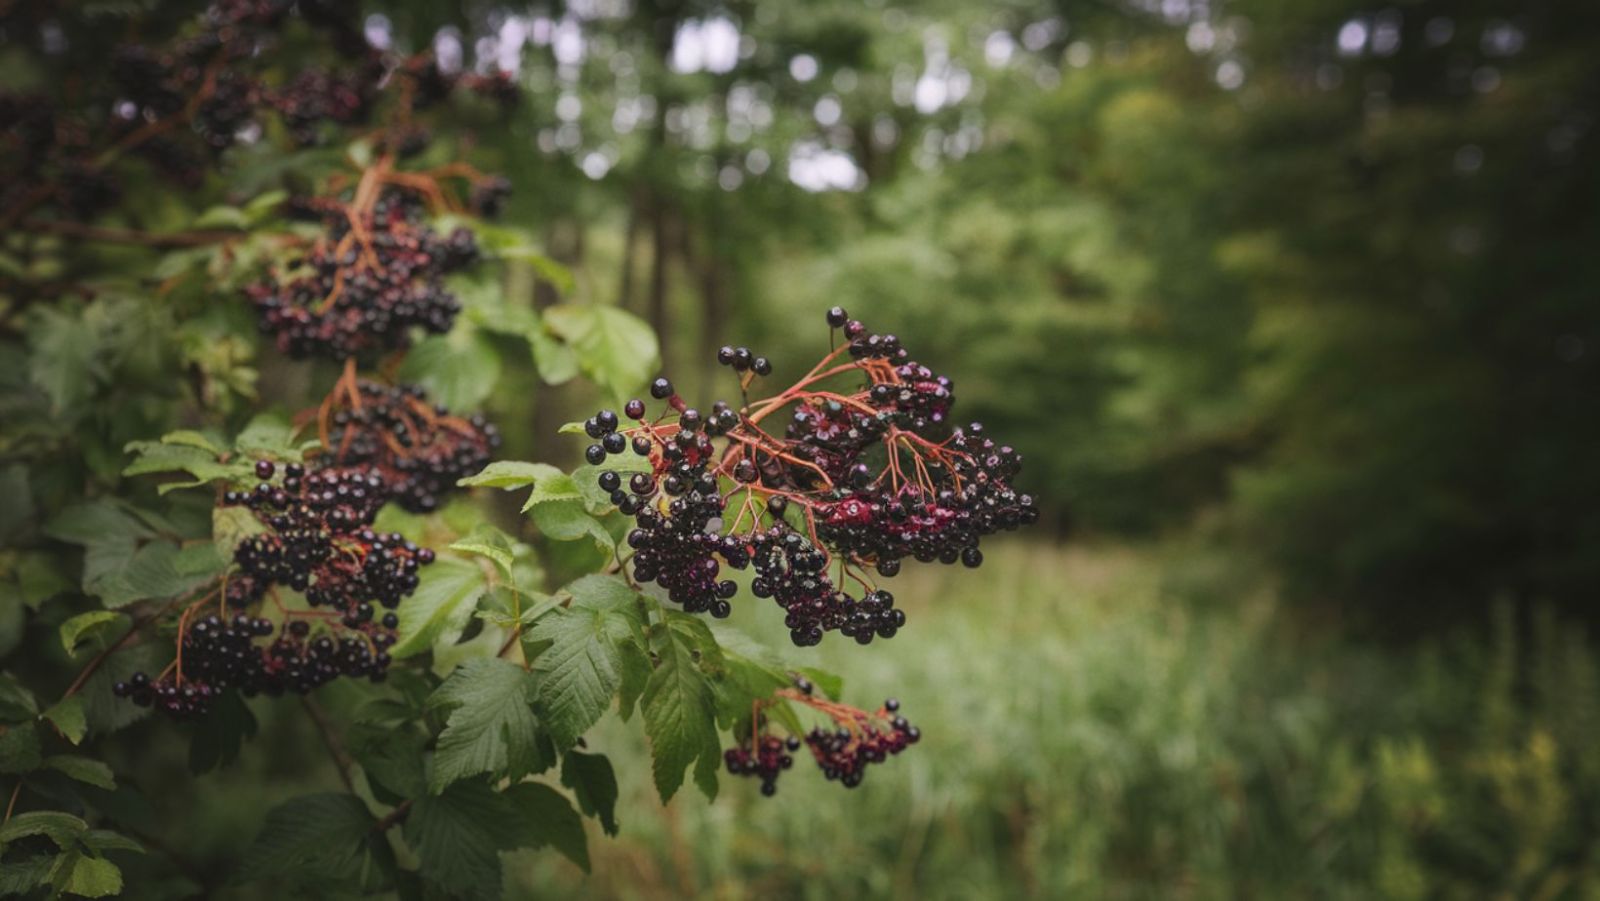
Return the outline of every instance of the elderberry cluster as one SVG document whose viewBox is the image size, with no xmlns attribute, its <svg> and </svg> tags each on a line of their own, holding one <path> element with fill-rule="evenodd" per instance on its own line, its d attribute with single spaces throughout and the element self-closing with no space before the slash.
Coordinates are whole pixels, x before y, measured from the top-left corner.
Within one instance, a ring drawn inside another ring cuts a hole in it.
<svg viewBox="0 0 1600 901">
<path fill-rule="evenodd" d="M 410 193 L 392 189 L 379 199 L 371 212 L 363 217 L 361 234 L 352 231 L 346 214 L 322 207 L 328 233 L 305 257 L 292 263 L 290 273 L 273 275 L 247 287 L 246 294 L 259 313 L 261 331 L 274 336 L 279 350 L 295 358 L 324 355 L 340 360 L 408 346 L 412 327 L 440 334 L 450 329 L 462 305 L 443 285 L 443 276 L 476 261 L 479 252 L 471 232 L 461 227 L 444 237 L 422 223 L 422 205 Z"/>
<path fill-rule="evenodd" d="M 900 716 L 894 716 L 889 729 L 880 729 L 873 725 L 865 725 L 856 730 L 844 727 L 831 731 L 815 729 L 808 733 L 805 740 L 827 779 L 838 781 L 847 788 L 854 788 L 860 784 L 869 765 L 886 761 L 920 739 L 920 731 Z"/>
<path fill-rule="evenodd" d="M 800 740 L 792 736 L 785 739 L 770 734 L 762 735 L 754 750 L 739 746 L 727 749 L 723 755 L 728 772 L 733 775 L 759 778 L 761 782 L 761 794 L 770 797 L 776 793 L 776 781 L 781 772 L 792 767 L 794 761 L 792 753 L 799 750 L 802 744 Z"/>
<path fill-rule="evenodd" d="M 652 420 L 643 399 L 630 400 L 623 409 L 629 425 L 605 409 L 582 424 L 593 443 L 585 451 L 586 462 L 601 469 L 597 483 L 622 513 L 636 519 L 627 539 L 637 580 L 657 583 L 685 610 L 727 617 L 738 586 L 722 572 L 753 566 L 752 594 L 781 606 L 794 644 L 810 647 L 835 631 L 862 644 L 895 636 L 907 623 L 891 592 L 874 587 L 864 575 L 869 567 L 885 578 L 898 574 L 904 561 L 982 564 L 981 538 L 1030 524 L 1039 516 L 1033 497 L 1012 487 L 1022 462 L 1016 450 L 988 439 L 980 423 L 953 430 L 948 424 L 955 397 L 952 381 L 913 360 L 895 335 L 873 333 L 838 307 L 826 319 L 847 338 L 807 379 L 770 399 L 736 407 L 719 400 L 705 413 L 688 406 L 665 377 L 652 382 L 649 394 L 669 408 Z M 768 374 L 771 363 L 744 347 L 721 347 L 717 360 L 740 373 Z M 820 379 L 854 372 L 865 380 L 853 389 L 810 388 Z M 781 439 L 761 429 L 759 421 L 785 408 L 790 414 Z M 604 469 L 608 460 L 630 453 L 649 462 L 645 472 L 635 463 Z M 862 586 L 859 596 L 847 588 L 847 578 Z"/>
<path fill-rule="evenodd" d="M 388 650 L 397 640 L 398 615 L 392 610 L 419 585 L 419 569 L 436 559 L 432 549 L 418 547 L 397 534 L 375 532 L 369 526 L 388 494 L 381 476 L 371 468 L 328 468 L 311 471 L 295 462 L 281 468 L 266 460 L 256 463 L 257 484 L 253 490 L 225 492 L 223 504 L 248 508 L 266 529 L 239 542 L 233 557 L 238 571 L 227 580 L 224 602 L 235 611 L 228 619 L 213 614 L 180 624 L 179 655 L 172 672 L 153 679 L 142 673 L 115 687 L 117 694 L 182 719 L 202 716 L 221 691 L 234 688 L 246 694 L 307 693 L 339 676 L 383 679 L 390 661 Z M 253 610 L 270 595 L 284 616 L 282 629 Z M 279 588 L 303 594 L 309 610 L 288 611 L 277 594 Z M 262 645 L 276 630 L 279 637 Z"/>
<path fill-rule="evenodd" d="M 501 441 L 499 430 L 479 413 L 463 418 L 452 415 L 444 406 L 431 403 L 420 385 L 389 386 L 366 380 L 357 382 L 357 400 L 340 407 L 332 414 L 327 450 L 340 465 L 367 466 L 378 473 L 390 498 L 410 512 L 432 512 L 463 476 L 482 470 Z"/>
</svg>

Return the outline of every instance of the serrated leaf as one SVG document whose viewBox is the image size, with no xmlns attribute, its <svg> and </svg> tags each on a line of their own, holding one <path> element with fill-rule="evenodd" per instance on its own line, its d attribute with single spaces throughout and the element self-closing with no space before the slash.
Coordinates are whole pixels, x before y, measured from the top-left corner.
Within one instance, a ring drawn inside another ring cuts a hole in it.
<svg viewBox="0 0 1600 901">
<path fill-rule="evenodd" d="M 622 309 L 609 305 L 568 303 L 550 307 L 542 313 L 547 327 L 569 345 L 577 355 L 580 370 L 620 401 L 644 383 L 656 369 L 659 361 L 659 347 L 655 335 L 644 321 Z"/>
<path fill-rule="evenodd" d="M 497 461 L 489 463 L 480 473 L 460 479 L 457 484 L 463 487 L 483 486 L 508 490 L 513 490 L 529 486 L 542 480 L 564 475 L 561 470 L 548 464 L 516 461 Z"/>
<path fill-rule="evenodd" d="M 533 483 L 533 489 L 523 506 L 522 512 L 526 513 L 546 504 L 558 503 L 582 500 L 583 495 L 569 474 L 556 470 Z"/>
<path fill-rule="evenodd" d="M 501 658 L 479 658 L 465 662 L 452 673 L 430 698 L 429 706 L 451 710 L 445 729 L 438 738 L 429 777 L 429 789 L 436 794 L 457 780 L 484 772 L 515 779 L 539 768 L 544 762 L 538 745 L 537 724 L 532 707 L 536 689 L 533 677 L 519 666 Z"/>
<path fill-rule="evenodd" d="M 26 773 L 38 768 L 42 761 L 40 739 L 37 731 L 32 723 L 19 723 L 0 727 L 0 773 L 11 774 Z"/>
<path fill-rule="evenodd" d="M 529 643 L 551 643 L 533 659 L 532 667 L 537 679 L 537 698 L 541 719 L 561 750 L 571 747 L 608 709 L 621 680 L 623 646 L 632 640 L 628 624 L 616 613 L 575 604 L 569 609 L 555 608 L 539 619 L 525 635 Z"/>
<path fill-rule="evenodd" d="M 113 692 L 114 682 L 127 680 L 134 672 L 158 673 L 170 661 L 173 649 L 170 643 L 144 642 L 118 650 L 105 659 L 76 696 L 82 698 L 89 731 L 95 734 L 111 733 L 151 714 L 149 708 L 128 703 L 126 699 L 116 697 Z"/>
<path fill-rule="evenodd" d="M 602 755 L 568 751 L 563 758 L 561 776 L 562 783 L 572 789 L 583 813 L 599 820 L 606 834 L 615 836 L 619 830 L 614 809 L 620 793 L 614 771 L 609 759 Z"/>
<path fill-rule="evenodd" d="M 70 847 L 89 827 L 81 818 L 59 811 L 42 811 L 33 811 L 16 814 L 0 826 L 0 846 L 4 846 L 19 839 L 31 836 L 44 836 L 63 849 Z"/>
<path fill-rule="evenodd" d="M 117 787 L 112 769 L 101 761 L 73 755 L 54 755 L 44 759 L 44 767 L 61 772 L 74 780 L 110 791 Z"/>
<path fill-rule="evenodd" d="M 240 454 L 286 460 L 301 460 L 299 448 L 293 440 L 293 430 L 291 424 L 281 416 L 270 412 L 256 415 L 235 438 L 235 448 Z"/>
<path fill-rule="evenodd" d="M 139 541 L 154 537 L 155 533 L 142 521 L 116 502 L 103 498 L 66 508 L 45 526 L 46 535 L 61 541 L 86 547 L 107 542 L 125 542 L 131 545 Z"/>
<path fill-rule="evenodd" d="M 503 793 L 515 814 L 517 826 L 513 842 L 514 847 L 553 847 L 586 872 L 590 869 L 586 836 L 581 818 L 568 799 L 554 788 L 538 782 L 525 782 L 511 786 Z"/>
<path fill-rule="evenodd" d="M 79 851 L 72 851 L 58 857 L 50 875 L 50 883 L 57 893 L 93 898 L 114 896 L 121 893 L 124 884 L 120 869 L 113 863 L 102 858 L 90 856 Z"/>
<path fill-rule="evenodd" d="M 75 745 L 80 744 L 88 730 L 87 716 L 83 699 L 80 694 L 63 699 L 42 714 L 43 718 L 52 723 L 68 741 Z"/>
<path fill-rule="evenodd" d="M 373 834 L 374 819 L 360 799 L 350 794 L 326 793 L 296 797 L 280 804 L 268 812 L 260 833 L 244 857 L 240 875 L 242 881 L 271 881 L 276 884 L 303 885 L 329 880 L 351 885 L 370 884 L 373 880 L 373 854 L 382 837 Z"/>
<path fill-rule="evenodd" d="M 206 581 L 207 576 L 180 573 L 177 568 L 178 546 L 166 541 L 153 541 L 137 549 L 121 572 L 105 572 L 84 586 L 86 591 L 100 598 L 107 607 L 119 608 L 140 600 L 155 598 L 171 598 L 185 593 Z"/>
<path fill-rule="evenodd" d="M 600 521 L 587 512 L 581 499 L 542 502 L 533 507 L 529 515 L 535 526 L 547 537 L 556 541 L 573 541 L 588 538 L 602 554 L 611 554 L 615 545 L 613 538 Z"/>
<path fill-rule="evenodd" d="M 81 644 L 87 641 L 97 641 L 102 648 L 121 634 L 131 622 L 125 614 L 107 610 L 95 610 L 76 615 L 62 623 L 58 631 L 63 646 L 69 655 L 75 655 Z"/>
<path fill-rule="evenodd" d="M 72 418 L 88 398 L 96 383 L 108 375 L 100 355 L 102 337 L 87 317 L 52 307 L 35 308 L 33 319 L 26 332 L 30 346 L 29 375 L 34 384 L 44 392 L 54 413 Z"/>
<path fill-rule="evenodd" d="M 0 898 L 26 894 L 47 883 L 56 858 L 51 855 L 37 855 L 27 859 L 13 863 L 0 863 Z"/>
<path fill-rule="evenodd" d="M 682 784 L 685 769 L 694 766 L 696 782 L 708 798 L 715 798 L 717 786 L 716 778 L 721 752 L 715 724 L 716 710 L 711 686 L 696 664 L 687 643 L 679 634 L 668 631 L 659 649 L 659 663 L 646 686 L 641 702 L 646 734 L 650 741 L 654 782 L 663 803 L 669 801 Z"/>
<path fill-rule="evenodd" d="M 401 380 L 422 384 L 437 402 L 451 409 L 471 409 L 480 406 L 493 389 L 500 376 L 501 364 L 498 352 L 487 337 L 470 328 L 458 327 L 447 334 L 432 336 L 418 343 L 408 352 L 400 373 Z"/>
<path fill-rule="evenodd" d="M 480 781 L 456 782 L 440 795 L 425 795 L 417 800 L 403 827 L 405 839 L 418 856 L 422 877 L 454 894 L 469 898 L 500 898 L 502 875 L 499 854 L 518 825 L 515 813 L 505 798 Z"/>
<path fill-rule="evenodd" d="M 504 534 L 494 527 L 483 524 L 470 536 L 448 545 L 450 550 L 486 557 L 496 563 L 505 576 L 510 577 L 514 563 L 514 552 L 510 542 Z"/>
<path fill-rule="evenodd" d="M 411 596 L 403 600 L 398 609 L 401 640 L 390 650 L 393 657 L 402 658 L 426 651 L 442 639 L 454 640 L 470 621 L 476 604 L 488 587 L 483 570 L 470 562 L 448 557 L 440 557 L 432 564 L 422 568 L 419 587 Z"/>
<path fill-rule="evenodd" d="M 162 491 L 177 488 L 196 487 L 213 481 L 243 479 L 249 472 L 249 464 L 244 462 L 228 463 L 219 462 L 214 453 L 194 446 L 156 442 L 130 442 L 124 450 L 137 456 L 124 468 L 122 475 L 130 477 L 158 473 L 185 472 L 194 478 L 190 481 L 176 482 L 161 486 Z"/>
<path fill-rule="evenodd" d="M 212 229 L 243 229 L 248 227 L 248 219 L 242 210 L 237 207 L 225 205 L 214 205 L 199 214 L 192 222 L 191 228 L 199 230 Z"/>
<path fill-rule="evenodd" d="M 208 452 L 214 457 L 221 457 L 224 452 L 223 448 L 219 446 L 209 437 L 199 432 L 192 430 L 177 430 L 163 435 L 160 440 L 163 444 L 179 445 L 197 448 Z"/>
</svg>

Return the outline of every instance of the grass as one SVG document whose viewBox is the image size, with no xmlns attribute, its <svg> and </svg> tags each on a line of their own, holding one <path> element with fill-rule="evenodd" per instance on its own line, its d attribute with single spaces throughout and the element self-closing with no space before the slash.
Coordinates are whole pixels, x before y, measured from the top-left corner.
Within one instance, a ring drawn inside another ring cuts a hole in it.
<svg viewBox="0 0 1600 901">
<path fill-rule="evenodd" d="M 1464 640 L 1387 652 L 1296 634 L 1265 588 L 1237 582 L 1240 566 L 1194 549 L 1062 548 L 1019 542 L 995 547 L 982 570 L 909 571 L 891 585 L 911 618 L 903 636 L 865 649 L 834 640 L 798 657 L 843 675 L 846 701 L 867 707 L 893 694 L 925 735 L 918 747 L 873 770 L 853 793 L 824 781 L 806 759 L 781 779 L 775 799 L 761 798 L 754 782 L 727 778 L 714 804 L 687 788 L 663 809 L 649 784 L 648 754 L 637 724 L 607 724 L 589 743 L 614 758 L 622 784 L 620 837 L 591 836 L 591 876 L 548 854 L 517 855 L 509 864 L 512 897 L 666 898 L 1361 897 L 1481 896 L 1558 897 L 1596 888 L 1594 809 L 1595 665 L 1585 639 L 1548 621 L 1524 642 L 1508 620 L 1490 647 Z M 785 644 L 771 610 L 745 609 L 731 625 L 773 648 Z"/>
</svg>

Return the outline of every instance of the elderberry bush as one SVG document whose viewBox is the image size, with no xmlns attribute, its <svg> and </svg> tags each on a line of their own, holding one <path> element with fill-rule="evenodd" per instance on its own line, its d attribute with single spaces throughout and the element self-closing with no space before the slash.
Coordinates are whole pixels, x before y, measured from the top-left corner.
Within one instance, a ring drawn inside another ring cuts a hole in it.
<svg viewBox="0 0 1600 901">
<path fill-rule="evenodd" d="M 687 404 L 666 377 L 654 380 L 649 395 L 667 408 L 652 418 L 644 399 L 629 400 L 621 416 L 603 409 L 582 425 L 593 442 L 583 454 L 618 510 L 636 520 L 627 538 L 635 580 L 658 584 L 683 610 L 726 617 L 738 588 L 724 571 L 754 568 L 751 593 L 776 601 L 796 646 L 816 645 L 832 631 L 866 644 L 895 636 L 907 623 L 892 594 L 872 581 L 897 575 L 905 560 L 980 566 L 982 538 L 1034 523 L 1039 515 L 1033 497 L 1014 488 L 1023 461 L 1014 448 L 993 441 L 980 423 L 951 427 L 955 391 L 951 380 L 912 358 L 895 335 L 873 333 L 836 307 L 827 313 L 828 324 L 845 339 L 799 382 L 764 399 L 714 403 L 704 412 Z M 721 347 L 716 358 L 738 375 L 745 398 L 753 383 L 772 372 L 770 362 L 745 347 Z M 604 466 L 613 458 L 644 457 L 649 469 L 628 474 Z M 782 436 L 763 427 L 762 421 L 782 416 Z"/>
</svg>

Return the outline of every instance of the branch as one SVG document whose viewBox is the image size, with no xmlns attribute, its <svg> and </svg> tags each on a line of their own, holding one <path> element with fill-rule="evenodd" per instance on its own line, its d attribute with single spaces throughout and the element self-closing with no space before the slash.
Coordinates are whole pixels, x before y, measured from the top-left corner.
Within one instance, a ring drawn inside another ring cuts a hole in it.
<svg viewBox="0 0 1600 901">
<path fill-rule="evenodd" d="M 331 724 L 322 710 L 309 696 L 302 696 L 302 703 L 318 730 L 335 764 L 342 782 L 351 794 L 357 794 L 350 771 L 354 761 L 340 743 L 334 732 Z"/>
<path fill-rule="evenodd" d="M 406 799 L 399 804 L 373 826 L 372 831 L 380 834 L 405 820 L 409 813 L 414 803 L 412 799 Z"/>
</svg>

